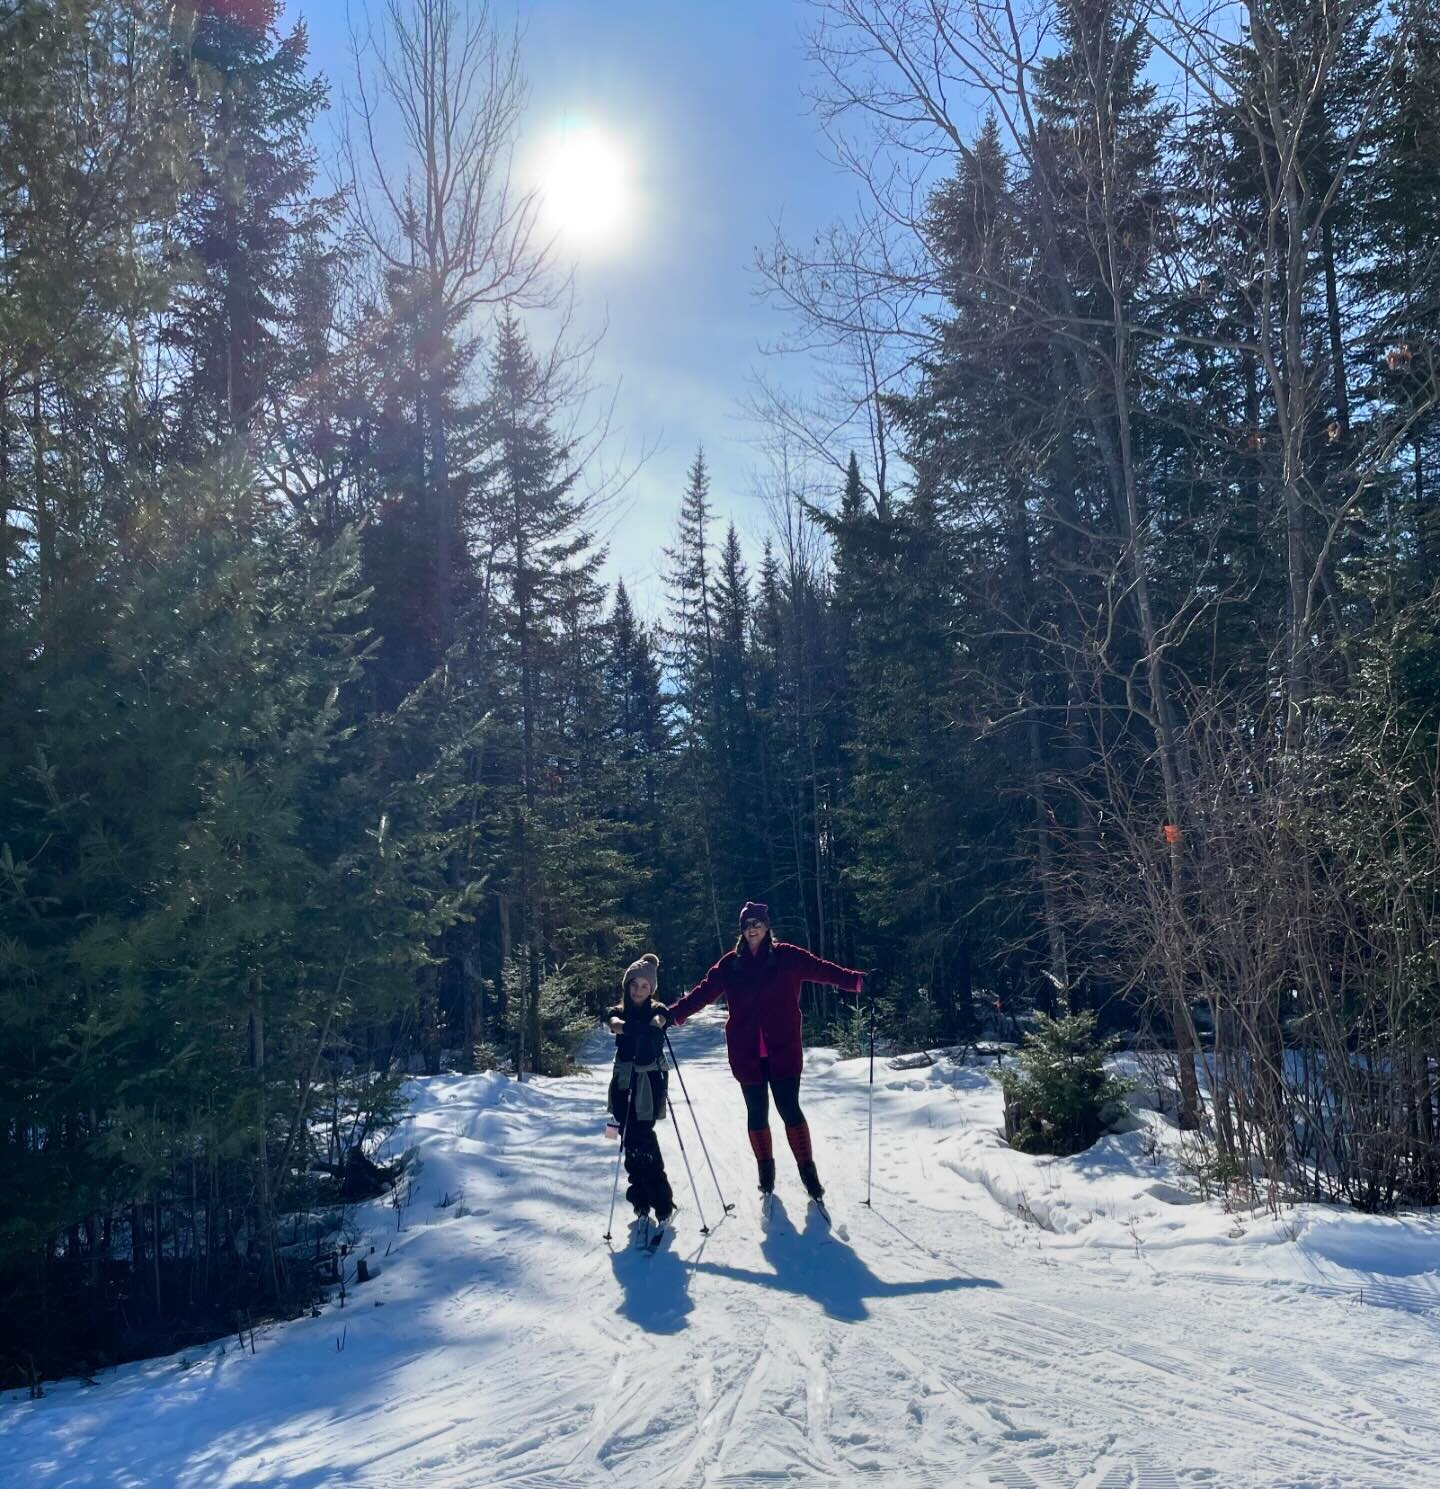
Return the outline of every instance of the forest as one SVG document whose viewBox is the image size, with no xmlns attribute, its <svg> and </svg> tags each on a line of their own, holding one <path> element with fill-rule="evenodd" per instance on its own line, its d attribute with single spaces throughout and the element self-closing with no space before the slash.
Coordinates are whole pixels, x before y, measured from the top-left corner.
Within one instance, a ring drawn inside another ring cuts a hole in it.
<svg viewBox="0 0 1440 1489">
<path fill-rule="evenodd" d="M 525 116 L 524 41 L 479 0 L 383 0 L 343 101 L 276 0 L 0 0 L 0 1355 L 0 1387 L 158 1352 L 308 1307 L 324 1284 L 307 1221 L 352 1196 L 413 1072 L 562 1073 L 641 950 L 659 953 L 662 999 L 682 993 L 732 944 L 741 901 L 768 900 L 779 936 L 877 976 L 879 1026 L 889 1047 L 957 1044 L 1043 1014 L 1086 1012 L 1165 1063 L 1176 1116 L 1214 1180 L 1379 1210 L 1440 1203 L 1440 13 L 1434 0 L 1273 0 L 1218 12 L 1180 0 L 935 3 L 930 0 L 818 0 L 808 8 L 818 119 L 861 185 L 852 219 L 762 248 L 752 269 L 786 338 L 830 369 L 822 397 L 750 390 L 775 437 L 764 548 L 748 550 L 697 449 L 663 546 L 664 613 L 647 616 L 606 572 L 601 518 L 624 482 L 604 465 L 586 343 L 565 329 L 566 280 L 508 163 Z M 856 1048 L 870 1007 L 812 988 L 808 1037 Z"/>
</svg>

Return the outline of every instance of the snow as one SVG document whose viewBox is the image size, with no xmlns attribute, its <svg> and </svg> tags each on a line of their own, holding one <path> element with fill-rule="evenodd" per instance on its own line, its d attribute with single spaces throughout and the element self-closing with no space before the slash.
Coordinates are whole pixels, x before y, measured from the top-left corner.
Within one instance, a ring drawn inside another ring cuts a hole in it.
<svg viewBox="0 0 1440 1489">
<path fill-rule="evenodd" d="M 888 1485 L 1005 1489 L 1383 1489 L 1440 1482 L 1434 1384 L 1440 1316 L 1440 1231 L 1433 1216 L 1369 1217 L 1322 1205 L 1240 1214 L 1196 1195 L 1176 1157 L 1177 1135 L 1153 1112 L 1073 1160 L 1016 1155 L 997 1138 L 1001 1100 L 989 1072 L 946 1060 L 907 1071 L 876 1067 L 874 1210 L 863 1207 L 868 1063 L 810 1050 L 802 1096 L 836 1224 L 830 1231 L 806 1205 L 777 1124 L 780 1187 L 770 1224 L 761 1224 L 740 1097 L 724 1065 L 718 1017 L 700 1017 L 674 1039 L 731 1215 L 724 1215 L 677 1083 L 661 1141 L 681 1205 L 678 1230 L 653 1256 L 627 1249 L 622 1195 L 612 1251 L 603 1244 L 616 1149 L 602 1137 L 606 1062 L 568 1079 L 517 1084 L 496 1075 L 415 1080 L 411 1114 L 390 1140 L 386 1157 L 412 1147 L 420 1165 L 404 1210 L 379 1202 L 360 1211 L 367 1260 L 380 1274 L 312 1317 L 258 1331 L 253 1356 L 235 1340 L 48 1388 L 44 1400 L 0 1397 L 0 1482 L 36 1489 L 260 1489 L 422 1485 L 427 1489 L 641 1485 L 649 1489 Z M 704 1236 L 672 1120 L 678 1118 L 711 1234 Z"/>
<path fill-rule="evenodd" d="M 942 1149 L 940 1161 L 962 1179 L 983 1189 L 994 1203 L 993 1220 L 1018 1217 L 1043 1231 L 1053 1251 L 1085 1251 L 1110 1260 L 1126 1252 L 1158 1277 L 1208 1277 L 1211 1281 L 1291 1284 L 1368 1304 L 1413 1309 L 1440 1319 L 1440 1220 L 1433 1215 L 1396 1220 L 1321 1204 L 1283 1205 L 1278 1216 L 1265 1207 L 1234 1209 L 1205 1201 L 1182 1161 L 1183 1137 L 1165 1117 L 1139 1106 L 1127 1120 L 1128 1130 L 1106 1136 L 1085 1153 L 1068 1159 L 1027 1156 L 1010 1149 L 998 1132 L 998 1104 L 990 1122 L 970 1126 Z"/>
</svg>

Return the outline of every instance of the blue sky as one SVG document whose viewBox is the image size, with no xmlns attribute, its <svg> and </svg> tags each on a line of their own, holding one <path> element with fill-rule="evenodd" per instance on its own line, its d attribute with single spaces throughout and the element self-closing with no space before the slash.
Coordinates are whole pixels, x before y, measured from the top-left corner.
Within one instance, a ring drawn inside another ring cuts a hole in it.
<svg viewBox="0 0 1440 1489">
<path fill-rule="evenodd" d="M 855 182 L 826 159 L 820 128 L 802 91 L 810 77 L 803 38 L 814 13 L 804 0 L 613 0 L 532 0 L 495 15 L 520 20 L 530 96 L 525 133 L 532 139 L 551 131 L 565 115 L 582 114 L 628 142 L 641 204 L 627 247 L 577 262 L 577 282 L 584 321 L 610 323 L 595 369 L 602 384 L 620 387 L 613 450 L 655 448 L 608 523 L 612 576 L 624 577 L 643 613 L 656 613 L 661 602 L 661 550 L 670 539 L 686 471 L 698 443 L 705 445 L 719 524 L 733 518 L 754 554 L 767 522 L 754 480 L 764 459 L 754 443 L 761 432 L 740 409 L 752 368 L 803 390 L 812 372 L 798 359 L 775 360 L 762 351 L 784 331 L 776 311 L 758 301 L 753 251 L 771 240 L 777 219 L 798 236 L 849 213 Z M 303 14 L 309 26 L 314 66 L 333 81 L 336 102 L 349 69 L 344 5 L 290 0 L 286 18 Z"/>
</svg>

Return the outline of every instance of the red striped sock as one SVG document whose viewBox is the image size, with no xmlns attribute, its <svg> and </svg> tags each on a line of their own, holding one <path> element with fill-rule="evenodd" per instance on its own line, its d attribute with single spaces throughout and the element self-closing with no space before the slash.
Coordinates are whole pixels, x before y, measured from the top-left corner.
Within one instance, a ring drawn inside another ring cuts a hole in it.
<svg viewBox="0 0 1440 1489">
<path fill-rule="evenodd" d="M 748 1134 L 753 1153 L 758 1161 L 773 1158 L 773 1147 L 771 1130 L 767 1127 L 759 1130 L 750 1129 Z"/>
<path fill-rule="evenodd" d="M 793 1155 L 799 1165 L 813 1161 L 812 1145 L 808 1123 L 804 1122 L 786 1128 L 786 1133 Z"/>
</svg>

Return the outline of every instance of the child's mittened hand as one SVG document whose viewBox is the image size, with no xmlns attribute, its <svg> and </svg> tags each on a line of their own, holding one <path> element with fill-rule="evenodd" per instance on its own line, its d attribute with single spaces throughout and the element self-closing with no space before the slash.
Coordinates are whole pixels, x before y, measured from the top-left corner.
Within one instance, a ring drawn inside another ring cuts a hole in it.
<svg viewBox="0 0 1440 1489">
<path fill-rule="evenodd" d="M 609 1027 L 612 1033 L 619 1034 L 623 1032 L 624 1026 L 623 1020 L 617 1016 L 609 1019 Z"/>
<path fill-rule="evenodd" d="M 651 1021 L 655 1027 L 662 1030 L 666 1027 L 668 1020 L 664 1014 L 655 1014 Z"/>
</svg>

